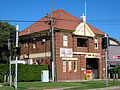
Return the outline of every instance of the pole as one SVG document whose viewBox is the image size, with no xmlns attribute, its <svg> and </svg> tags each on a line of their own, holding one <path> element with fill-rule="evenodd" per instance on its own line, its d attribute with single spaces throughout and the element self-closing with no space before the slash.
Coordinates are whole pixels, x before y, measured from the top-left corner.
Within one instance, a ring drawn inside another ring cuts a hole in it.
<svg viewBox="0 0 120 90">
<path fill-rule="evenodd" d="M 9 58 L 9 64 L 10 62 L 9 66 L 9 70 L 10 74 L 9 73 L 10 83 L 10 88 L 12 83 L 11 72 L 11 43 L 9 38 L 8 40 L 8 45 L 9 55 L 10 53 Z"/>
<path fill-rule="evenodd" d="M 107 37 L 107 48 L 105 50 L 105 54 L 106 66 L 106 85 L 108 85 L 107 74 L 107 58 L 108 60 L 107 55 L 109 54 L 107 54 L 108 42 L 108 38 L 106 34 L 105 33 L 105 37 Z"/>
<path fill-rule="evenodd" d="M 54 36 L 53 23 L 53 15 L 51 13 L 51 32 L 52 44 L 51 43 L 52 47 L 52 59 L 53 65 L 51 66 L 53 66 L 52 70 L 53 74 L 52 72 L 52 78 L 54 82 L 55 80 L 55 60 L 54 47 Z"/>
<path fill-rule="evenodd" d="M 85 17 L 84 28 L 84 34 L 86 37 L 86 0 L 85 1 Z"/>
<path fill-rule="evenodd" d="M 15 89 L 17 89 L 17 64 L 18 56 L 16 54 L 16 58 L 15 71 Z M 18 32 L 19 26 L 17 24 L 16 29 L 16 47 L 18 47 Z"/>
<path fill-rule="evenodd" d="M 51 42 L 52 54 L 51 53 L 52 61 L 52 80 L 55 81 L 56 81 L 55 67 L 55 51 L 54 46 L 55 48 L 54 37 L 54 33 L 53 20 L 53 0 L 52 1 L 52 11 L 50 19 L 51 25 L 50 23 L 51 36 Z"/>
</svg>

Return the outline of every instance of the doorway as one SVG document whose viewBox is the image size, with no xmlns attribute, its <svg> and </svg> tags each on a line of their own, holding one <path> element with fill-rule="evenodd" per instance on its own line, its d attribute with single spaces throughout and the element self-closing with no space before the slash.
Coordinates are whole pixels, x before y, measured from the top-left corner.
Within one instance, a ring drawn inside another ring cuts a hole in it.
<svg viewBox="0 0 120 90">
<path fill-rule="evenodd" d="M 99 61 L 98 63 L 99 59 L 95 58 L 86 58 L 86 70 L 92 70 L 92 74 L 94 75 L 94 79 L 98 79 L 99 77 Z"/>
</svg>

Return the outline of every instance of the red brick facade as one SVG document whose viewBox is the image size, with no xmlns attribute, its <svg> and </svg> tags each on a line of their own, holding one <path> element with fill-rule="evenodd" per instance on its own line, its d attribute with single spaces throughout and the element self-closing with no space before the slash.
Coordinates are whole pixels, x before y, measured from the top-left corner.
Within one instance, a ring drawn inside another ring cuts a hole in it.
<svg viewBox="0 0 120 90">
<path fill-rule="evenodd" d="M 88 24 L 87 24 L 89 28 L 88 29 L 92 31 L 95 35 L 94 37 L 93 37 L 78 35 L 73 34 L 73 31 L 74 33 L 76 27 L 81 23 L 81 20 L 75 17 L 63 10 L 60 9 L 53 12 L 53 16 L 56 18 L 61 18 L 54 21 L 55 33 L 55 48 L 56 66 L 57 79 L 58 81 L 71 80 L 85 80 L 86 74 L 85 76 L 86 68 L 91 67 L 91 71 L 93 67 L 94 69 L 94 74 L 96 74 L 96 72 L 99 79 L 102 78 L 103 73 L 105 73 L 105 57 L 101 57 L 101 55 L 105 55 L 105 51 L 101 49 L 101 38 L 104 34 L 104 32 L 103 32 Z M 33 64 L 45 64 L 49 65 L 50 69 L 50 73 L 51 71 L 51 37 L 49 33 L 49 28 L 48 24 L 44 23 L 36 22 L 36 23 L 27 28 L 20 33 L 21 40 L 22 44 L 22 50 L 21 57 L 19 58 L 26 60 L 31 59 L 33 60 Z M 72 49 L 72 57 L 64 57 L 60 56 L 60 48 L 67 48 Z M 78 47 L 77 43 L 78 43 L 77 37 L 78 38 L 80 38 L 87 39 L 85 47 Z M 67 46 L 63 46 L 63 35 L 66 34 L 68 39 L 67 40 L 68 44 Z M 98 47 L 99 48 L 95 49 L 95 41 L 96 37 L 98 40 Z M 66 72 L 63 72 L 63 61 L 67 61 L 66 62 L 65 68 Z M 39 21 L 45 21 L 49 19 L 45 17 L 44 18 Z M 70 60 L 72 64 L 68 65 L 68 63 Z M 68 71 L 69 67 L 71 67 L 71 71 Z M 74 68 L 77 67 L 77 69 L 75 73 Z M 93 64 L 92 63 L 90 63 L 94 61 L 93 65 L 94 64 L 98 66 L 91 65 Z M 45 42 L 42 42 L 43 39 L 45 39 Z M 75 60 L 76 64 L 74 62 Z M 48 17 L 50 16 L 49 14 Z M 28 31 L 29 28 L 29 33 Z M 34 46 L 35 43 L 35 48 Z"/>
<path fill-rule="evenodd" d="M 72 68 L 71 73 L 68 71 L 68 62 L 69 60 L 66 60 L 66 72 L 63 72 L 63 61 L 61 56 L 60 58 L 60 48 L 72 48 L 73 52 L 77 52 L 94 53 L 99 53 L 100 55 L 104 55 L 104 50 L 101 49 L 101 38 L 98 38 L 98 49 L 95 49 L 94 40 L 94 38 L 88 38 L 87 45 L 87 47 L 78 47 L 77 44 L 77 36 L 72 36 L 72 34 L 70 33 L 66 34 L 68 35 L 68 46 L 63 46 L 63 35 L 64 31 L 63 33 L 59 32 L 56 32 L 55 35 L 55 47 L 56 63 L 57 79 L 58 81 L 65 80 L 84 80 L 85 78 L 85 76 L 84 71 L 86 70 L 82 70 L 82 68 L 86 69 L 86 59 L 85 55 L 87 54 L 73 54 L 73 58 L 78 58 L 77 63 L 77 72 L 74 72 L 73 69 L 74 68 L 73 63 L 74 60 L 71 60 L 72 61 L 71 68 Z M 28 41 L 23 41 L 22 48 L 22 53 L 20 54 L 24 55 L 24 54 L 28 55 L 28 48 L 29 50 L 29 55 L 39 53 L 44 53 L 45 55 L 45 52 L 49 52 L 51 51 L 50 49 L 50 45 L 51 39 L 50 41 L 50 36 L 40 36 L 42 37 L 37 37 L 36 40 L 36 48 L 33 48 L 33 40 L 31 37 L 29 44 L 29 48 L 24 44 Z M 52 57 L 44 55 L 46 56 L 40 57 L 31 58 L 33 59 L 33 63 L 36 64 L 36 60 L 37 62 L 38 60 L 39 64 L 46 64 L 50 66 L 51 69 L 51 58 Z M 100 58 L 99 57 L 98 64 L 99 68 L 98 66 L 99 74 L 99 78 L 102 78 L 102 74 L 106 72 L 102 70 L 104 69 L 102 68 L 105 68 L 105 61 L 104 57 Z M 42 43 L 42 39 L 46 39 L 46 42 L 44 43 Z"/>
</svg>

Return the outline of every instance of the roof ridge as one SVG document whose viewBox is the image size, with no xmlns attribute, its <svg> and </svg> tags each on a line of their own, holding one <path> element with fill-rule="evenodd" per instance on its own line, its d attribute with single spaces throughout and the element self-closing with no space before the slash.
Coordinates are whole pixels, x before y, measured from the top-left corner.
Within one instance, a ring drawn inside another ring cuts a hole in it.
<svg viewBox="0 0 120 90">
<path fill-rule="evenodd" d="M 82 22 L 81 21 L 81 20 L 75 16 L 62 9 L 58 9 L 52 12 L 47 15 L 46 15 L 42 18 L 28 27 L 22 31 L 20 32 L 20 36 L 28 34 L 37 32 L 47 30 L 49 29 L 49 25 L 45 23 L 41 22 L 41 23 L 38 21 L 49 21 L 49 20 L 51 13 L 53 13 L 53 17 L 57 19 L 57 18 L 59 19 L 54 21 L 56 21 L 54 25 L 57 29 L 58 28 L 68 30 L 75 30 L 75 27 Z M 99 34 L 105 34 L 105 33 L 98 29 L 94 27 L 87 23 L 90 27 L 94 33 Z M 28 31 L 29 28 L 31 32 L 28 33 L 27 31 Z M 65 20 L 62 20 L 63 19 Z"/>
</svg>

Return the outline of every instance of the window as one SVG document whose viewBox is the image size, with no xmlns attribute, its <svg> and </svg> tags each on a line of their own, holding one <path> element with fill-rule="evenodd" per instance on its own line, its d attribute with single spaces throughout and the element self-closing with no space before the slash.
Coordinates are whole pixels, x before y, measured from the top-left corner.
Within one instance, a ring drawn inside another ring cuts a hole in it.
<svg viewBox="0 0 120 90">
<path fill-rule="evenodd" d="M 66 72 L 66 61 L 63 61 L 63 72 Z"/>
<path fill-rule="evenodd" d="M 86 47 L 87 39 L 77 38 L 77 46 L 80 47 Z"/>
<path fill-rule="evenodd" d="M 36 38 L 33 38 L 33 48 L 36 48 L 37 47 Z"/>
<path fill-rule="evenodd" d="M 74 72 L 77 72 L 77 61 L 72 62 L 74 63 Z"/>
<path fill-rule="evenodd" d="M 28 47 L 28 42 L 26 42 L 25 44 L 24 42 L 24 47 Z"/>
<path fill-rule="evenodd" d="M 63 37 L 63 46 L 68 46 L 68 36 L 64 34 Z"/>
<path fill-rule="evenodd" d="M 98 39 L 95 39 L 95 49 L 98 49 Z"/>
<path fill-rule="evenodd" d="M 28 64 L 32 64 L 31 65 L 33 64 L 33 59 L 28 59 Z"/>
<path fill-rule="evenodd" d="M 71 72 L 72 68 L 71 67 L 71 61 L 68 61 L 68 72 Z"/>
<path fill-rule="evenodd" d="M 37 44 L 35 40 L 33 43 L 33 48 L 36 48 L 37 46 Z"/>
</svg>

